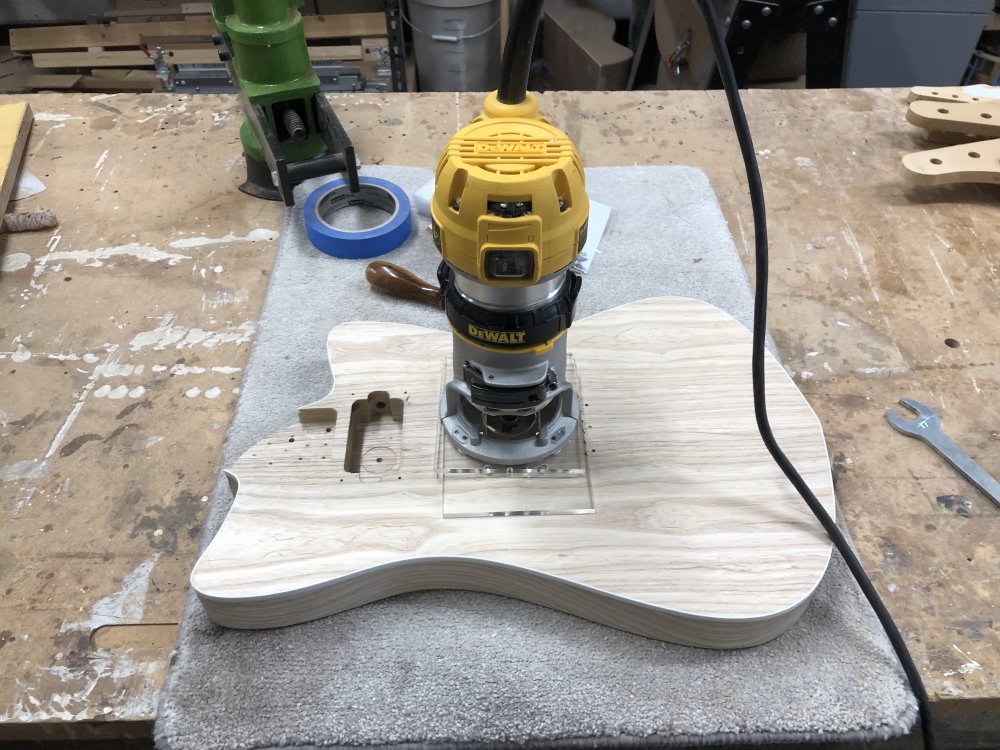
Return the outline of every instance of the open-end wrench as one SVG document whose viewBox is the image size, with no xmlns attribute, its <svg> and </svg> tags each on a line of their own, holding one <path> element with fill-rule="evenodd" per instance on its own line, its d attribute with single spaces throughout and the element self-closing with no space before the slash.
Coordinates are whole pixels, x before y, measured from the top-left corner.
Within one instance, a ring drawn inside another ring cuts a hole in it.
<svg viewBox="0 0 1000 750">
<path fill-rule="evenodd" d="M 917 415 L 915 419 L 907 419 L 892 411 L 887 409 L 885 415 L 891 426 L 903 434 L 921 439 L 929 445 L 996 504 L 1000 507 L 1000 483 L 986 471 L 941 430 L 939 416 L 926 404 L 911 398 L 901 398 L 899 403 Z"/>
</svg>

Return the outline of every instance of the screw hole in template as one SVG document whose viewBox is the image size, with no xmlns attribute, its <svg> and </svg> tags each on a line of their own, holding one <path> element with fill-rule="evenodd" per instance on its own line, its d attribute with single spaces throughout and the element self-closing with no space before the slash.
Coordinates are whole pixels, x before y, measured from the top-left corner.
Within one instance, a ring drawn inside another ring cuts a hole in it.
<svg viewBox="0 0 1000 750">
<path fill-rule="evenodd" d="M 942 160 L 938 158 L 931 158 L 930 161 L 933 164 L 938 165 L 942 164 Z"/>
<path fill-rule="evenodd" d="M 968 153 L 969 157 L 978 159 L 981 155 L 978 152 L 972 151 Z"/>
<path fill-rule="evenodd" d="M 944 114 L 948 114 L 949 110 L 945 108 L 938 108 L 938 113 Z"/>
<path fill-rule="evenodd" d="M 948 337 L 944 341 L 945 345 L 951 348 L 959 348 L 961 345 L 959 341 L 953 338 Z"/>
<path fill-rule="evenodd" d="M 992 115 L 988 113 L 981 113 L 981 117 L 984 119 L 992 119 Z"/>
</svg>

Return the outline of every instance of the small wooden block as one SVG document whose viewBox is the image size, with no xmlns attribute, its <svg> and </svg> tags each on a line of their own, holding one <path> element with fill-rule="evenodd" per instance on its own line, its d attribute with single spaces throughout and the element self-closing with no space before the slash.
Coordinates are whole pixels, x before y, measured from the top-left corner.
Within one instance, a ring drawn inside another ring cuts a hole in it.
<svg viewBox="0 0 1000 750">
<path fill-rule="evenodd" d="M 907 154 L 902 158 L 903 174 L 908 183 L 918 185 L 936 185 L 953 183 L 972 182 L 1000 184 L 1000 138 L 957 145 Z"/>
<path fill-rule="evenodd" d="M 332 330 L 327 345 L 337 387 L 303 413 L 304 419 L 261 440 L 235 463 L 230 477 L 239 486 L 231 511 L 193 570 L 191 582 L 213 622 L 234 628 L 268 628 L 303 622 L 404 592 L 436 588 L 483 591 L 523 599 L 642 635 L 697 646 L 731 648 L 760 644 L 784 632 L 798 619 L 826 570 L 832 547 L 824 531 L 768 454 L 756 429 L 749 372 L 751 336 L 737 321 L 708 304 L 690 299 L 656 298 L 618 307 L 574 323 L 567 342 L 581 381 L 582 419 L 593 513 L 454 518 L 443 513 L 443 483 L 510 508 L 526 497 L 560 492 L 560 478 L 445 478 L 438 475 L 439 405 L 445 362 L 453 347 L 450 333 L 399 324 L 347 323 Z M 822 430 L 812 410 L 776 360 L 767 355 L 767 398 L 776 437 L 831 515 L 835 512 L 831 473 Z"/>
</svg>

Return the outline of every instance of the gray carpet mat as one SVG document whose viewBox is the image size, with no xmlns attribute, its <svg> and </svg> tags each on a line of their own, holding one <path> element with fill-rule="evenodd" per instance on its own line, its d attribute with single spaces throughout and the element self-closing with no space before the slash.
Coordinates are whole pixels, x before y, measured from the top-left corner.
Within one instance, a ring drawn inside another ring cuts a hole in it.
<svg viewBox="0 0 1000 750">
<path fill-rule="evenodd" d="M 782 637 L 759 647 L 735 651 L 704 650 L 656 642 L 523 602 L 478 593 L 434 591 L 396 597 L 302 625 L 266 631 L 229 630 L 212 625 L 193 593 L 189 596 L 155 729 L 160 750 L 219 750 L 287 747 L 612 748 L 871 740 L 908 733 L 917 711 L 889 645 L 840 558 L 836 557 L 801 621 Z M 600 252 L 584 282 L 577 317 L 649 296 L 680 295 L 705 299 L 749 326 L 753 304 L 748 282 L 707 176 L 686 166 L 588 169 L 588 192 L 614 210 Z M 351 320 L 380 320 L 446 328 L 442 312 L 370 291 L 363 277 L 365 263 L 321 256 L 306 239 L 300 210 L 289 210 L 237 411 L 225 446 L 223 466 L 229 466 L 258 439 L 295 421 L 297 407 L 326 395 L 332 382 L 324 348 L 327 334 L 334 325 Z M 438 260 L 423 218 L 417 217 L 409 242 L 386 257 L 432 280 Z M 424 169 L 369 166 L 362 173 L 390 179 L 411 193 L 431 175 Z M 233 499 L 221 474 L 211 500 L 203 546 L 214 535 Z M 319 181 L 298 188 L 298 205 Z"/>
</svg>

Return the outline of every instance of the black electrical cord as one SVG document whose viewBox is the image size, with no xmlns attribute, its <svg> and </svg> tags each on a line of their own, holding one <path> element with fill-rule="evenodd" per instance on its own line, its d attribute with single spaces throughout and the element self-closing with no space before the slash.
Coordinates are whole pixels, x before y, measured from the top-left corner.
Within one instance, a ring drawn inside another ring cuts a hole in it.
<svg viewBox="0 0 1000 750">
<path fill-rule="evenodd" d="M 739 94 L 734 68 L 720 27 L 708 0 L 697 0 L 707 26 L 715 58 L 730 109 L 747 175 L 755 230 L 755 285 L 752 342 L 752 388 L 756 421 L 761 437 L 771 456 L 820 522 L 843 558 L 885 631 L 898 658 L 917 701 L 925 750 L 933 750 L 935 743 L 928 697 L 918 671 L 897 627 L 844 535 L 779 446 L 769 423 L 766 407 L 765 378 L 765 349 L 768 273 L 768 241 L 763 188 L 751 135 Z M 525 99 L 534 40 L 545 0 L 518 0 L 512 18 L 502 60 L 498 100 L 507 104 L 517 104 Z"/>
<path fill-rule="evenodd" d="M 536 32 L 541 18 L 544 0 L 518 0 L 512 14 L 510 25 L 501 62 L 500 79 L 497 97 L 500 102 L 506 104 L 518 104 L 525 100 Z"/>
<path fill-rule="evenodd" d="M 752 350 L 752 373 L 754 406 L 757 425 L 763 441 L 775 461 L 821 523 L 846 563 L 884 629 L 899 660 L 918 704 L 924 747 L 931 750 L 935 744 L 928 697 L 920 676 L 897 627 L 844 535 L 778 445 L 768 420 L 765 397 L 765 347 L 768 271 L 768 241 L 763 190 L 756 155 L 744 110 L 739 95 L 733 64 L 716 18 L 708 0 L 697 0 L 707 25 L 717 65 L 729 105 L 746 170 L 755 228 L 755 285 Z"/>
</svg>

